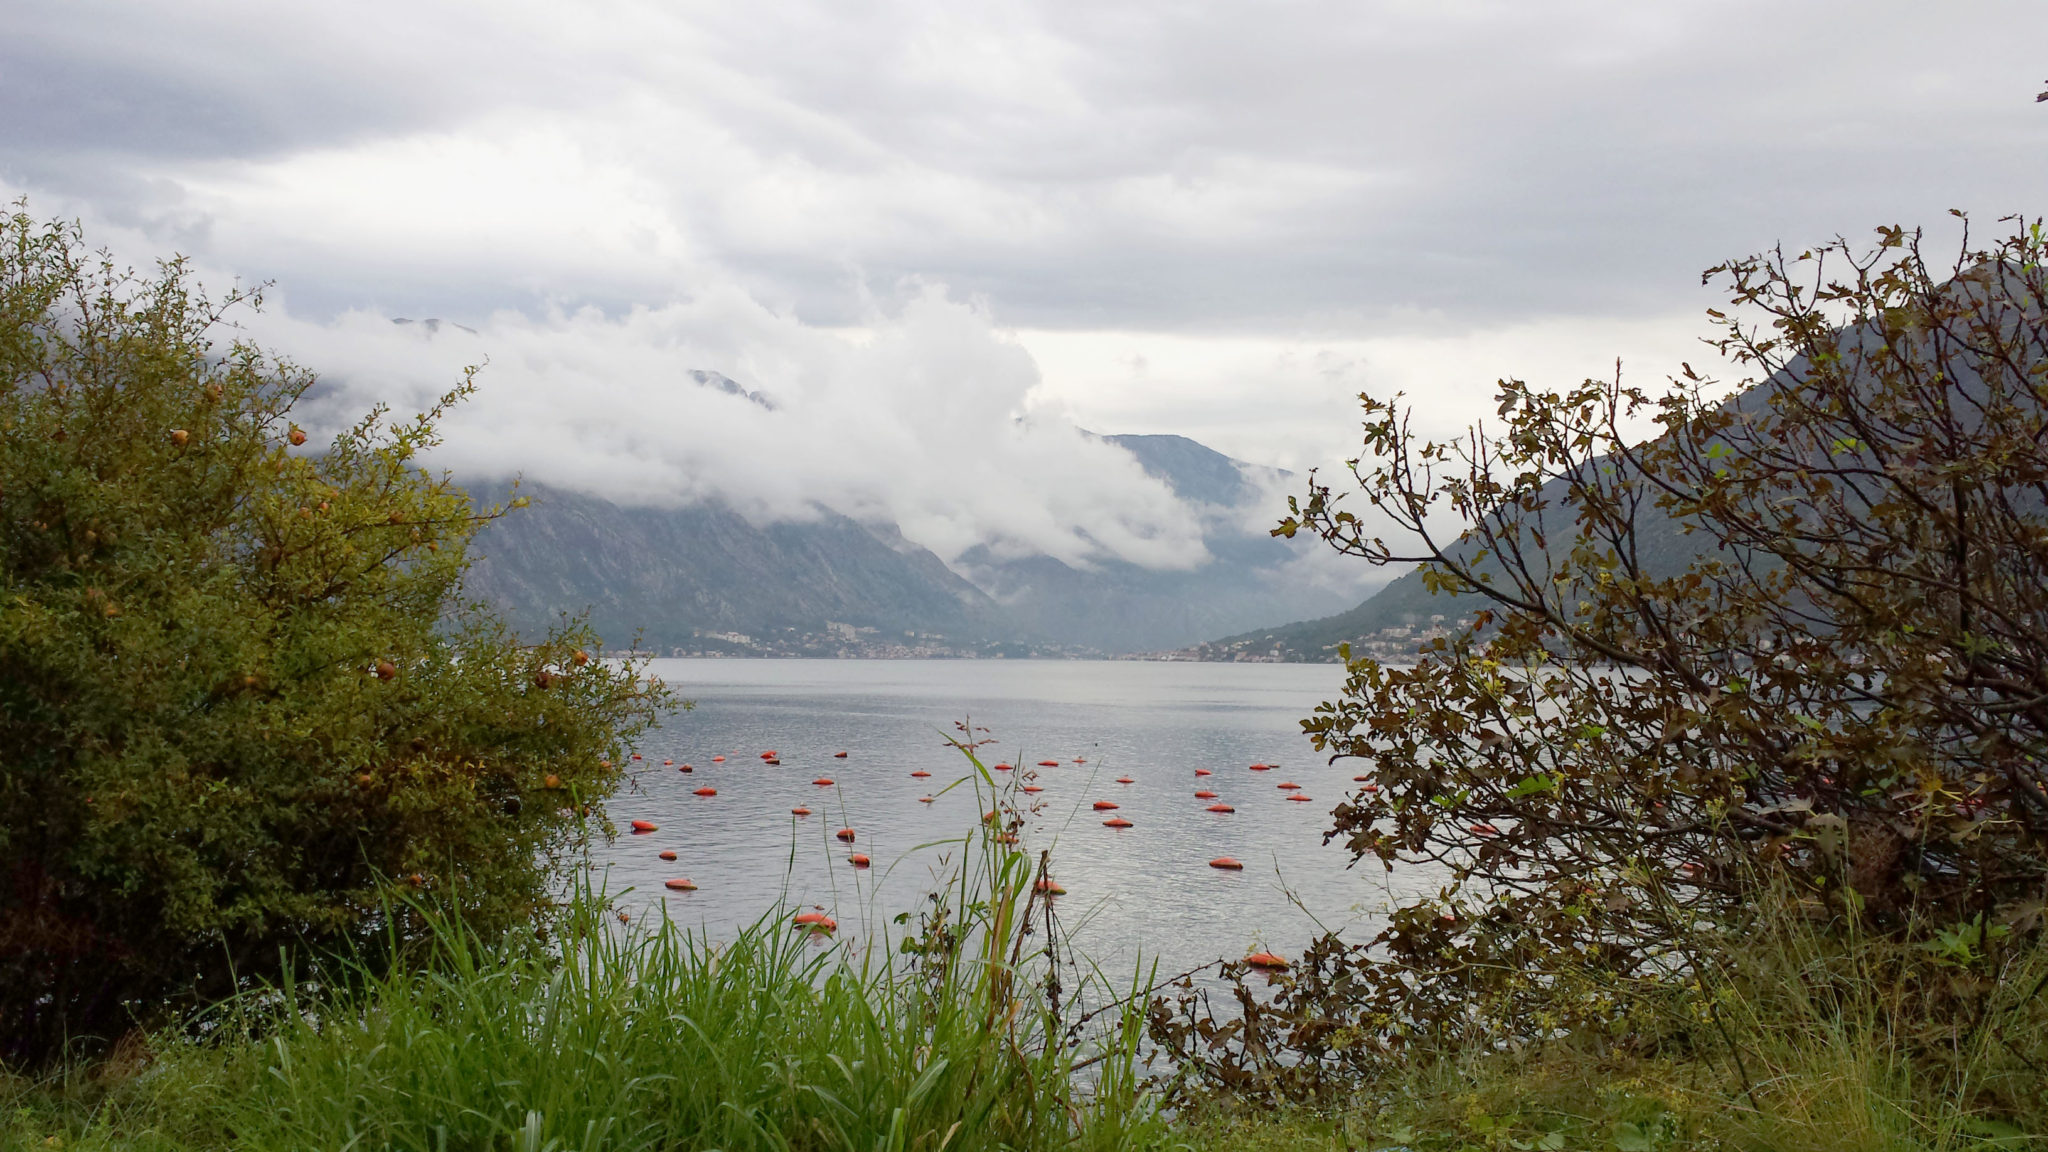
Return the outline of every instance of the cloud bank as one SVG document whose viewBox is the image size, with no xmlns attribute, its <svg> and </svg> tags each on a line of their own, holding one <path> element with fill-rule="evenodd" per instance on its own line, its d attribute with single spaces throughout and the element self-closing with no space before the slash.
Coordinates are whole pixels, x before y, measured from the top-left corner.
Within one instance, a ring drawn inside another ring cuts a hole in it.
<svg viewBox="0 0 2048 1152">
<path fill-rule="evenodd" d="M 909 538 L 950 560 L 979 543 L 1012 554 L 1045 553 L 1081 567 L 1112 558 L 1155 569 L 1188 568 L 1206 561 L 1200 514 L 1142 471 L 1129 453 L 1082 433 L 1057 407 L 1035 401 L 1037 365 L 979 309 L 930 288 L 856 335 L 821 330 L 765 308 L 736 288 L 723 287 L 682 302 L 609 316 L 591 308 L 534 318 L 503 311 L 473 329 L 404 323 L 364 311 L 317 323 L 275 313 L 255 319 L 251 334 L 323 373 L 307 416 L 335 429 L 382 401 L 404 414 L 427 407 L 471 363 L 485 363 L 477 396 L 454 412 L 429 463 L 472 481 L 522 472 L 533 479 L 632 505 L 671 506 L 716 498 L 757 519 L 805 518 L 822 506 L 863 520 L 895 522 Z M 696 379 L 692 371 L 719 373 L 772 400 L 772 407 Z"/>
<path fill-rule="evenodd" d="M 1117 454 L 1074 431 L 1185 433 L 1241 458 L 1300 469 L 1337 464 L 1357 446 L 1352 394 L 1405 389 L 1438 431 L 1478 415 L 1496 376 L 1562 383 L 1609 370 L 1618 353 L 1655 377 L 1698 351 L 1699 268 L 1782 241 L 1797 245 L 1886 223 L 1940 223 L 1946 210 L 2038 211 L 2048 133 L 2036 55 L 2006 49 L 2048 37 L 2048 7 L 2026 0 L 1933 6 L 1911 0 L 1305 0 L 1278 6 L 1048 0 L 702 3 L 691 0 L 369 0 L 343 5 L 74 0 L 9 11 L 0 60 L 0 192 L 33 194 L 35 212 L 76 214 L 131 259 L 174 249 L 196 257 L 213 282 L 275 280 L 289 306 L 264 322 L 278 344 L 329 374 L 337 409 L 383 399 L 414 407 L 470 360 L 491 357 L 482 398 L 457 415 L 443 459 L 466 472 L 513 471 L 635 502 L 718 494 L 762 515 L 800 515 L 814 501 L 895 520 L 947 556 L 974 542 L 1175 567 L 1202 557 L 1191 515 Z M 689 369 L 717 370 L 788 401 L 773 415 L 687 382 Z M 425 337 L 390 317 L 442 317 L 477 330 Z"/>
</svg>

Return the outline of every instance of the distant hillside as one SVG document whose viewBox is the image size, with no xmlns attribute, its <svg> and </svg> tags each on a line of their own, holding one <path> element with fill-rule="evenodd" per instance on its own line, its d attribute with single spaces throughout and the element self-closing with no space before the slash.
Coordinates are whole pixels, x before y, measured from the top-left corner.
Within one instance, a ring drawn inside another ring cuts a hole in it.
<svg viewBox="0 0 2048 1152">
<path fill-rule="evenodd" d="M 1286 474 L 1241 463 L 1182 436 L 1110 436 L 1196 513 L 1213 561 L 1191 572 L 1159 572 L 1120 562 L 1075 567 L 1047 555 L 1000 557 L 984 547 L 970 551 L 951 566 L 901 536 L 893 524 L 862 524 L 820 507 L 810 519 L 759 525 L 716 503 L 673 509 L 624 508 L 599 498 L 528 483 L 522 490 L 534 502 L 480 532 L 469 589 L 525 628 L 541 628 L 564 612 L 586 611 L 608 645 L 625 645 L 637 632 L 658 652 L 772 655 L 953 655 L 1118 654 L 1179 648 L 1216 634 L 1339 608 L 1351 598 L 1303 577 L 1291 564 L 1311 545 L 1271 539 L 1258 504 Z M 700 384 L 736 393 L 772 410 L 773 402 L 711 373 Z M 502 500 L 503 490 L 478 497 Z"/>
<path fill-rule="evenodd" d="M 992 601 L 925 549 L 914 547 L 889 528 L 868 527 L 828 511 L 809 521 L 756 525 L 725 507 L 706 504 L 677 509 L 626 509 L 597 498 L 528 483 L 521 490 L 533 503 L 479 532 L 468 590 L 503 610 L 521 628 L 543 628 L 562 612 L 587 611 L 606 643 L 621 647 L 639 631 L 653 647 L 747 651 L 786 632 L 809 638 L 858 638 L 866 628 L 901 639 L 906 633 L 939 633 L 962 642 L 988 640 L 1008 631 Z"/>
<path fill-rule="evenodd" d="M 1350 644 L 1355 654 L 1387 661 L 1412 659 L 1421 643 L 1455 627 L 1488 602 L 1476 594 L 1431 594 L 1419 567 L 1405 573 L 1348 611 L 1275 627 L 1249 631 L 1206 642 L 1188 651 L 1195 659 L 1225 661 L 1335 662 L 1339 645 Z M 1683 525 L 1652 506 L 1638 514 L 1637 545 L 1645 571 L 1660 577 L 1679 573 L 1715 541 L 1710 535 L 1685 533 Z M 1553 508 L 1564 507 L 1569 483 L 1560 478 L 1544 486 L 1541 497 Z M 1480 573 L 1499 570 L 1491 559 L 1476 566 Z M 1453 556 L 1469 556 L 1473 550 L 1456 546 L 1449 550 Z M 1558 533 L 1555 545 L 1570 547 L 1567 533 Z M 1733 401 L 1740 406 L 1753 391 Z"/>
<path fill-rule="evenodd" d="M 1131 452 L 1148 474 L 1160 480 L 1201 515 L 1212 563 L 1187 572 L 1157 571 L 1118 561 L 1078 569 L 1046 555 L 1001 560 L 982 547 L 963 555 L 955 567 L 998 602 L 1022 634 L 1096 646 L 1114 653 L 1175 649 L 1201 638 L 1343 605 L 1346 595 L 1290 575 L 1285 568 L 1311 544 L 1274 539 L 1265 526 L 1282 512 L 1276 502 L 1269 515 L 1246 514 L 1291 474 L 1245 464 L 1185 437 L 1173 435 L 1114 435 L 1101 438 Z"/>
</svg>

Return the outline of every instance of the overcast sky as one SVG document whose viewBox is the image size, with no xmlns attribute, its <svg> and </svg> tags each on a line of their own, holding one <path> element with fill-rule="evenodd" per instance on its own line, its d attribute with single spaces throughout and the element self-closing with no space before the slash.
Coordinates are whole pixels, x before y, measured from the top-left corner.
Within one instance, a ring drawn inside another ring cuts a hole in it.
<svg viewBox="0 0 2048 1152">
<path fill-rule="evenodd" d="M 1700 269 L 1725 257 L 1898 223 L 2043 210 L 2048 106 L 2038 105 L 2048 8 L 2041 0 L 1484 2 L 996 3 L 227 3 L 12 3 L 0 39 L 0 186 L 39 214 L 76 216 L 125 256 L 188 252 L 209 276 L 276 283 L 264 335 L 330 375 L 343 404 L 422 398 L 463 362 L 489 356 L 484 397 L 451 426 L 451 466 L 511 468 L 626 499 L 667 501 L 715 492 L 784 510 L 821 497 L 893 516 L 942 552 L 997 537 L 1076 556 L 1102 544 L 1150 563 L 1187 563 L 1186 517 L 1072 430 L 1185 433 L 1247 460 L 1299 469 L 1343 459 L 1357 391 L 1405 389 L 1443 427 L 1475 417 L 1500 374 L 1565 383 L 1614 364 L 1659 380 L 1702 334 Z M 783 400 L 775 419 L 685 383 L 687 368 L 718 370 Z M 477 330 L 444 338 L 387 322 L 438 316 Z"/>
</svg>

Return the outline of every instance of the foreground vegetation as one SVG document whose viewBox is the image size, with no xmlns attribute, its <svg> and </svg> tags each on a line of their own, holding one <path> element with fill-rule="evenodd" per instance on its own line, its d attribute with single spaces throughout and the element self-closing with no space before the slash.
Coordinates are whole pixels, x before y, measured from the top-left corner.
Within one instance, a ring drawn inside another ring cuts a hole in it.
<svg viewBox="0 0 2048 1152">
<path fill-rule="evenodd" d="M 958 844 L 956 880 L 895 938 L 842 949 L 829 931 L 784 910 L 717 944 L 663 922 L 635 927 L 619 903 L 585 891 L 527 944 L 489 943 L 417 896 L 386 904 L 394 948 L 410 954 L 326 965 L 289 986 L 250 991 L 173 1029 L 129 1037 L 107 1060 L 10 1082 L 0 1135 L 18 1144 L 117 1149 L 790 1149 L 962 1152 L 996 1148 L 1116 1149 L 1159 1145 L 1165 1130 L 1137 1062 L 1143 1015 L 1135 1004 L 1102 998 L 1103 983 L 1060 955 L 1057 924 L 1032 863 L 984 826 Z"/>
<path fill-rule="evenodd" d="M 377 891 L 393 882 L 460 893 L 470 930 L 520 932 L 594 827 L 630 743 L 670 702 L 630 666 L 589 659 L 597 638 L 578 626 L 523 639 L 459 592 L 470 538 L 497 510 L 478 512 L 451 479 L 419 468 L 443 411 L 470 391 L 464 379 L 432 411 L 405 420 L 375 410 L 319 447 L 293 420 L 314 376 L 233 336 L 241 295 L 210 303 L 177 261 L 140 275 L 87 248 L 76 226 L 39 223 L 20 210 L 0 215 L 0 1060 L 36 1062 L 121 1035 L 138 1015 L 204 1005 L 234 993 L 238 979 L 274 975 L 286 949 L 366 946 L 378 936 Z"/>
<path fill-rule="evenodd" d="M 1014 882 L 1005 896 L 926 918 L 908 953 L 849 955 L 791 927 L 784 912 L 718 947 L 665 925 L 624 932 L 596 900 L 569 909 L 552 946 L 486 947 L 451 920 L 431 919 L 426 956 L 342 972 L 334 994 L 251 993 L 204 1016 L 191 1028 L 133 1036 L 104 1061 L 0 1081 L 0 1147 L 166 1152 L 209 1149 L 795 1149 L 872 1150 L 1185 1148 L 1231 1152 L 1382 1149 L 1982 1149 L 2035 1147 L 2048 1126 L 2048 1018 L 2034 994 L 2048 974 L 2048 954 L 2013 958 L 1994 1009 L 1946 1059 L 1932 1064 L 1902 1028 L 1905 991 L 1858 969 L 1882 956 L 1830 947 L 1807 929 L 1733 953 L 1746 968 L 1715 1004 L 1725 1048 L 1645 1054 L 1583 1034 L 1516 1051 L 1429 1046 L 1317 1106 L 1275 1104 L 1257 1092 L 1193 1092 L 1176 1113 L 1160 1107 L 1177 1083 L 1163 1064 L 1148 1081 L 1135 1013 L 1100 988 L 1068 989 L 1064 1018 L 1051 1001 L 1051 967 L 1031 961 L 1044 936 L 1021 933 L 1035 906 Z M 1832 970 L 1845 994 L 1827 1001 L 1800 997 L 1817 970 Z M 1109 1011 L 1072 1036 L 1076 994 Z M 1012 879 L 1033 874 L 1021 856 L 996 861 Z"/>
</svg>

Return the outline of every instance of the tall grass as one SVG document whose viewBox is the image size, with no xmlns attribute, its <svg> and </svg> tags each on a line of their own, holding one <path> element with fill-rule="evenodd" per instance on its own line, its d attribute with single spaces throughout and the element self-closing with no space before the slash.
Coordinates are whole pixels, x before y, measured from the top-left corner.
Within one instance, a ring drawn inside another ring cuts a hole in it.
<svg viewBox="0 0 2048 1152">
<path fill-rule="evenodd" d="M 1985 920 L 1914 943 L 1858 933 L 1854 919 L 1834 914 L 1782 888 L 1760 887 L 1757 901 L 1738 922 L 1697 925 L 1691 950 L 1698 963 L 1684 980 L 1645 979 L 1622 991 L 1633 1007 L 1612 1031 L 1586 1029 L 1534 1042 L 1420 1042 L 1314 1106 L 1254 1111 L 1225 1087 L 1184 1117 L 1175 1134 L 1194 1147 L 1238 1152 L 1402 1146 L 1417 1149 L 1749 1149 L 1794 1152 L 1965 1152 L 2048 1147 L 2048 941 Z"/>
<path fill-rule="evenodd" d="M 719 943 L 663 923 L 620 929 L 602 899 L 585 892 L 554 925 L 550 947 L 490 946 L 426 905 L 428 952 L 401 966 L 353 964 L 317 992 L 288 987 L 242 997 L 183 1034 L 155 1038 L 150 1051 L 38 1085 L 15 1084 L 0 1134 L 16 1143 L 115 1148 L 506 1150 L 545 1152 L 676 1149 L 964 1152 L 995 1148 L 1105 1150 L 1157 1145 L 1165 1128 L 1139 1077 L 1140 1005 L 1113 1006 L 1096 1028 L 1076 1028 L 1071 997 L 1061 1006 L 1031 862 L 986 830 L 961 840 L 961 869 L 895 947 L 837 948 L 793 927 L 785 910 Z"/>
</svg>

